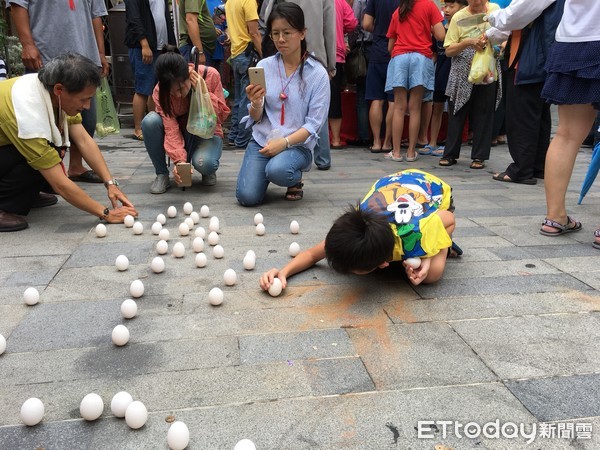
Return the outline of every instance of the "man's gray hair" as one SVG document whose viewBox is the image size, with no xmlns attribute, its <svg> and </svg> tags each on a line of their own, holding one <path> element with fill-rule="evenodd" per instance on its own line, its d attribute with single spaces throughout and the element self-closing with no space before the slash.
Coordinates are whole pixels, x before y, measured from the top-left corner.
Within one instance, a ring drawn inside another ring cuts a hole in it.
<svg viewBox="0 0 600 450">
<path fill-rule="evenodd" d="M 42 66 L 38 73 L 38 78 L 50 92 L 52 87 L 58 83 L 62 84 L 68 92 L 75 93 L 81 92 L 87 87 L 91 85 L 95 87 L 100 86 L 100 69 L 89 59 L 76 53 L 69 52 L 58 56 L 54 58 Z"/>
</svg>

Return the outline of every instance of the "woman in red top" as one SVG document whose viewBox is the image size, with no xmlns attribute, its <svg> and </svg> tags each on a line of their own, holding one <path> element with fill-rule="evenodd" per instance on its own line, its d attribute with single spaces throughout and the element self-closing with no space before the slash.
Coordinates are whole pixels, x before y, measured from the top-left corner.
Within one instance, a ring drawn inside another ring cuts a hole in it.
<svg viewBox="0 0 600 450">
<path fill-rule="evenodd" d="M 408 109 L 410 115 L 409 126 L 409 147 L 407 151 L 406 160 L 410 162 L 417 160 L 417 154 L 415 150 L 420 124 L 420 112 L 423 95 L 426 90 L 433 90 L 434 84 L 434 69 L 431 32 L 437 40 L 443 40 L 445 36 L 441 12 L 431 0 L 400 0 L 399 8 L 393 14 L 387 34 L 389 40 L 388 49 L 392 58 L 388 66 L 385 91 L 394 91 L 394 108 L 392 137 L 393 145 L 393 150 L 385 156 L 389 159 L 401 162 L 403 158 L 400 153 L 402 135 L 405 115 Z"/>
<path fill-rule="evenodd" d="M 173 164 L 173 172 L 175 180 L 178 184 L 181 180 L 177 170 L 177 163 L 191 162 L 193 166 L 202 176 L 202 185 L 209 186 L 216 184 L 216 176 L 223 145 L 223 137 L 222 124 L 229 114 L 230 110 L 225 101 L 219 72 L 211 67 L 199 65 L 197 73 L 187 63 L 175 47 L 171 47 L 157 59 L 155 69 L 158 82 L 154 89 L 153 98 L 156 108 L 155 112 L 151 112 L 142 120 L 142 129 L 145 137 L 144 144 L 154 166 L 157 176 L 150 188 L 150 193 L 159 194 L 165 193 L 169 186 L 169 174 L 166 158 L 167 154 Z M 205 80 L 212 104 L 217 116 L 217 126 L 214 134 L 209 140 L 192 135 L 186 130 L 191 96 L 191 89 L 196 87 L 198 80 L 202 75 Z"/>
</svg>

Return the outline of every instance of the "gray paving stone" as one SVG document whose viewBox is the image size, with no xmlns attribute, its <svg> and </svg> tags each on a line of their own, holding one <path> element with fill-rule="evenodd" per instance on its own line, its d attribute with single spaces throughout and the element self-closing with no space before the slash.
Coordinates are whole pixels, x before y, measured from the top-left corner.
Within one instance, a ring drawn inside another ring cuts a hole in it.
<svg viewBox="0 0 600 450">
<path fill-rule="evenodd" d="M 586 272 L 584 273 L 600 272 L 600 265 L 597 264 L 597 255 L 587 256 L 563 258 L 548 258 L 543 261 L 555 267 L 564 272 L 573 273 Z"/>
<path fill-rule="evenodd" d="M 65 268 L 105 266 L 114 266 L 117 256 L 121 255 L 125 255 L 129 260 L 130 265 L 143 264 L 148 263 L 150 252 L 154 250 L 155 243 L 149 239 L 142 242 L 115 242 L 83 244 L 74 252 L 66 263 Z"/>
<path fill-rule="evenodd" d="M 507 382 L 506 385 L 525 407 L 540 421 L 548 421 L 567 420 L 600 416 L 600 393 L 598 389 L 600 378 L 600 374 L 589 374 L 564 377 L 558 377 Z"/>
<path fill-rule="evenodd" d="M 47 285 L 55 276 L 58 270 L 56 269 L 47 269 L 49 270 L 31 271 L 27 271 L 13 272 L 2 284 L 5 286 L 10 287 L 14 286 L 25 287 L 23 290 L 27 287 L 32 286 L 36 286 Z"/>
<path fill-rule="evenodd" d="M 428 324 L 410 324 L 386 326 L 383 324 L 378 327 L 357 329 L 349 329 L 348 332 L 358 354 L 364 362 L 375 385 L 378 390 L 405 389 L 495 381 L 496 377 L 483 363 L 478 357 L 447 324 L 430 323 Z"/>
<path fill-rule="evenodd" d="M 332 329 L 298 333 L 260 335 L 244 336 L 239 338 L 241 364 L 253 364 L 276 361 L 283 361 L 320 358 L 329 358 L 356 355 L 346 331 L 339 329 Z"/>
<path fill-rule="evenodd" d="M 433 298 L 480 295 L 495 295 L 515 293 L 526 294 L 544 292 L 568 291 L 575 290 L 584 291 L 593 289 L 569 274 L 544 274 L 540 275 L 498 276 L 484 280 L 487 282 L 470 278 L 462 278 L 448 279 L 441 283 L 415 286 L 415 290 L 424 298 Z"/>
<path fill-rule="evenodd" d="M 561 272 L 549 264 L 534 259 L 530 260 L 510 261 L 475 261 L 473 262 L 463 261 L 461 257 L 451 262 L 455 264 L 448 264 L 444 274 L 444 280 L 455 278 L 464 278 L 465 274 L 469 274 L 469 276 L 487 281 L 487 278 L 496 278 L 500 275 L 505 276 L 535 276 L 545 274 L 559 274 Z"/>
<path fill-rule="evenodd" d="M 331 359 L 324 359 L 304 361 L 302 363 L 307 374 L 312 390 L 312 395 L 339 395 L 351 393 L 368 392 L 374 391 L 375 387 L 363 363 L 360 358 L 335 358 Z"/>
<path fill-rule="evenodd" d="M 597 256 L 599 251 L 588 244 L 579 244 L 575 243 L 569 244 L 567 243 L 569 238 L 566 236 L 561 236 L 560 238 L 552 242 L 560 242 L 560 245 L 528 246 L 521 248 L 526 252 L 530 253 L 533 257 L 541 259 L 554 258 L 563 258 L 587 256 Z"/>
<path fill-rule="evenodd" d="M 564 314 L 493 319 L 480 321 L 465 321 L 451 322 L 451 326 L 456 330 L 465 341 L 501 379 L 518 379 L 530 377 L 541 377 L 596 372 L 600 370 L 600 351 L 595 344 L 600 336 L 599 321 L 596 313 Z"/>
</svg>

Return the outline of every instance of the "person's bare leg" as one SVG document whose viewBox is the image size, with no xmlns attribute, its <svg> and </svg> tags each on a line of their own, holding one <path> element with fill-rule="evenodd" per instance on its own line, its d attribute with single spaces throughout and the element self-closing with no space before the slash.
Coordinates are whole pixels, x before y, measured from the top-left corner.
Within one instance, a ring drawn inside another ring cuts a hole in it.
<svg viewBox="0 0 600 450">
<path fill-rule="evenodd" d="M 444 103 L 439 103 L 435 102 L 437 103 L 433 103 L 433 109 L 431 121 L 431 134 L 429 144 L 434 150 L 437 148 L 437 140 L 441 127 L 444 107 Z"/>
<path fill-rule="evenodd" d="M 557 132 L 548 149 L 545 165 L 545 188 L 547 208 L 547 218 L 561 224 L 567 224 L 567 214 L 565 202 L 566 191 L 570 180 L 578 151 L 583 141 L 588 134 L 595 120 L 596 114 L 592 106 L 588 105 L 559 105 L 558 109 L 559 117 Z M 542 229 L 549 232 L 557 232 L 554 228 L 543 225 Z"/>
<path fill-rule="evenodd" d="M 82 155 L 80 151 L 75 143 L 71 142 L 71 145 L 69 149 L 69 163 L 68 172 L 69 176 L 73 176 L 82 174 L 88 170 L 83 164 L 83 160 Z"/>
<path fill-rule="evenodd" d="M 410 90 L 410 93 L 408 101 L 409 121 L 409 146 L 407 152 L 407 157 L 412 158 L 416 156 L 416 145 L 420 127 L 421 115 L 422 99 L 424 90 L 423 86 L 417 86 Z"/>
<path fill-rule="evenodd" d="M 331 144 L 335 146 L 341 145 L 341 137 L 340 137 L 342 122 L 342 118 L 329 118 L 329 123 L 331 131 Z"/>
<path fill-rule="evenodd" d="M 132 104 L 134 123 L 134 133 L 137 137 L 142 134 L 141 125 L 142 120 L 146 113 L 147 101 L 148 97 L 141 94 L 135 93 L 133 99 L 133 106 Z"/>
<path fill-rule="evenodd" d="M 406 89 L 400 87 L 396 87 L 393 89 L 394 95 L 394 103 L 392 123 L 392 140 L 393 148 L 392 152 L 394 157 L 401 157 L 401 143 L 404 124 L 404 120 L 407 108 L 407 93 Z"/>
<path fill-rule="evenodd" d="M 155 104 L 152 96 L 148 96 L 146 105 L 147 107 L 147 111 L 150 112 L 155 111 Z"/>
<path fill-rule="evenodd" d="M 372 100 L 369 111 L 369 120 L 371 129 L 373 136 L 373 144 L 372 148 L 376 150 L 382 149 L 381 136 L 381 126 L 383 118 L 383 108 L 384 100 Z"/>
<path fill-rule="evenodd" d="M 388 107 L 385 120 L 386 125 L 386 129 L 383 146 L 383 149 L 392 149 L 392 135 L 393 125 L 392 127 L 393 119 L 393 112 L 394 102 L 388 102 Z"/>
<path fill-rule="evenodd" d="M 428 144 L 428 131 L 432 116 L 433 109 L 431 100 L 427 102 L 422 102 L 421 109 L 420 123 L 420 127 L 418 136 L 417 141 L 420 144 L 424 145 Z"/>
</svg>

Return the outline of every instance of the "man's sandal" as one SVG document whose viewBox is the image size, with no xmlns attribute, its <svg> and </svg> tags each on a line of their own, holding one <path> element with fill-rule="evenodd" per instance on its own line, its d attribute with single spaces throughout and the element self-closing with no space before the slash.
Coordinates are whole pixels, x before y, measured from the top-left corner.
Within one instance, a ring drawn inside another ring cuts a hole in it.
<svg viewBox="0 0 600 450">
<path fill-rule="evenodd" d="M 554 229 L 557 231 L 547 231 L 543 229 L 540 229 L 539 233 L 545 236 L 551 236 L 549 237 L 558 236 L 567 233 L 571 232 L 575 232 L 581 230 L 582 226 L 581 222 L 577 221 L 569 216 L 567 216 L 567 223 L 563 225 L 547 218 L 544 219 L 542 226 L 546 226 Z M 569 225 L 571 224 L 575 224 L 571 227 Z"/>
<path fill-rule="evenodd" d="M 288 187 L 284 198 L 289 201 L 297 201 L 302 200 L 303 196 L 303 182 L 301 181 L 295 185 Z"/>
<path fill-rule="evenodd" d="M 473 159 L 471 165 L 470 163 L 470 168 L 473 169 L 483 169 L 485 166 L 484 160 L 478 159 Z"/>
<path fill-rule="evenodd" d="M 439 165 L 442 166 L 446 166 L 444 167 L 451 166 L 457 164 L 457 160 L 453 158 L 449 158 L 443 157 L 439 160 Z"/>
<path fill-rule="evenodd" d="M 593 247 L 597 249 L 600 249 L 600 229 L 596 229 L 594 233 L 595 240 L 594 241 L 592 244 Z"/>
</svg>

